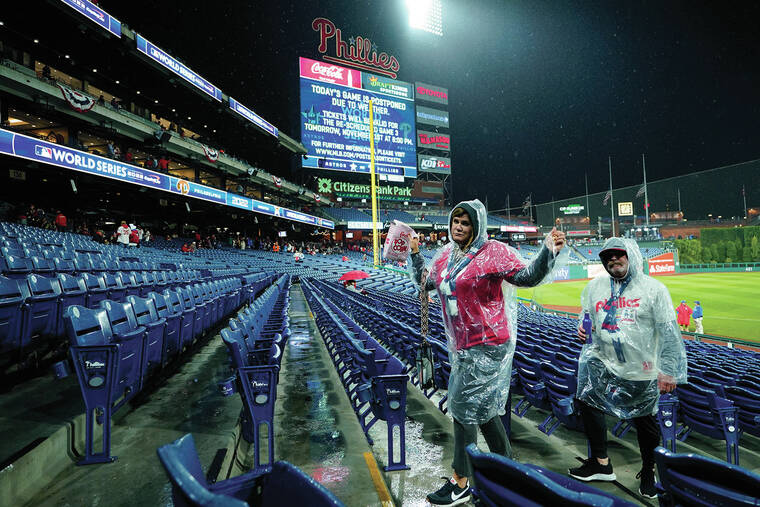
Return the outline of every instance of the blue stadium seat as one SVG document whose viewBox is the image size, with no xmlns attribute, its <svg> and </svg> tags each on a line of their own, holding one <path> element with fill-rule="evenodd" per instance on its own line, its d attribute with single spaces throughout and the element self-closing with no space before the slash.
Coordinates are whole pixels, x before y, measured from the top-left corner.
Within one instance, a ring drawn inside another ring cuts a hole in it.
<svg viewBox="0 0 760 507">
<path fill-rule="evenodd" d="M 168 306 L 172 309 L 173 313 L 181 313 L 180 337 L 181 349 L 185 349 L 191 345 L 194 339 L 202 333 L 202 324 L 198 323 L 197 313 L 191 301 L 186 301 L 183 289 L 179 288 L 175 290 L 167 290 L 163 293 Z"/>
<path fill-rule="evenodd" d="M 342 503 L 324 487 L 292 465 L 282 460 L 263 470 L 255 470 L 239 476 L 212 484 L 207 482 L 197 453 L 192 435 L 187 434 L 174 442 L 161 447 L 156 451 L 172 485 L 172 497 L 174 505 L 178 507 L 191 506 L 245 507 L 250 505 L 265 507 L 286 506 L 342 507 Z"/>
<path fill-rule="evenodd" d="M 147 346 L 146 350 L 148 355 L 149 368 L 153 368 L 165 365 L 168 357 L 168 351 L 166 348 L 166 319 L 158 316 L 153 300 L 149 298 L 142 298 L 135 296 L 128 296 L 127 301 L 132 307 L 138 325 L 145 327 L 147 335 Z"/>
<path fill-rule="evenodd" d="M 87 292 L 87 307 L 94 309 L 99 307 L 101 301 L 107 299 L 108 295 L 108 289 L 104 281 L 101 276 L 94 275 L 94 274 L 85 272 L 79 275 L 84 282 Z"/>
<path fill-rule="evenodd" d="M 472 466 L 475 494 L 482 505 L 489 507 L 498 507 L 507 505 L 530 506 L 550 505 L 565 506 L 631 506 L 635 505 L 603 491 L 538 466 L 518 463 L 505 457 L 491 453 L 481 453 L 473 443 L 465 448 Z"/>
<path fill-rule="evenodd" d="M 166 320 L 165 346 L 167 359 L 170 359 L 178 355 L 182 351 L 181 332 L 181 327 L 182 311 L 175 312 L 167 301 L 165 295 L 155 292 L 150 292 L 149 297 L 155 306 L 157 315 Z"/>
<path fill-rule="evenodd" d="M 659 481 L 657 485 L 660 506 L 699 506 L 710 507 L 718 505 L 731 506 L 760 506 L 760 476 L 736 465 L 729 464 L 704 456 L 692 454 L 674 454 L 659 446 L 655 452 Z"/>
<path fill-rule="evenodd" d="M 128 344 L 133 355 L 128 363 L 119 365 L 120 382 L 132 382 L 126 386 L 133 391 L 138 391 L 142 389 L 148 367 L 147 335 L 145 327 L 138 325 L 131 304 L 107 300 L 102 300 L 99 307 L 106 311 L 114 342 Z M 120 358 L 124 356 L 122 351 Z"/>
<path fill-rule="evenodd" d="M 27 295 L 27 290 L 16 280 L 0 276 L 0 372 L 7 370 L 10 366 L 14 365 L 20 360 L 22 328 L 24 316 L 22 311 Z"/>
</svg>

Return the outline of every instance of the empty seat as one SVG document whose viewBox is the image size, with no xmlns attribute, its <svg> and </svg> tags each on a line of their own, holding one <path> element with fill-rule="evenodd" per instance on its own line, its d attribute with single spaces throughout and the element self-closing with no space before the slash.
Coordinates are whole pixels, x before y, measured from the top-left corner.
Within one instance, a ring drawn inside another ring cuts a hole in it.
<svg viewBox="0 0 760 507">
<path fill-rule="evenodd" d="M 313 479 L 289 463 L 283 461 L 275 462 L 271 469 L 253 470 L 240 476 L 210 484 L 206 480 L 191 434 L 187 434 L 174 442 L 161 447 L 156 451 L 172 485 L 172 497 L 175 506 L 218 506 L 243 507 L 250 505 L 265 507 L 298 505 L 319 507 L 344 506 L 334 495 Z"/>
</svg>

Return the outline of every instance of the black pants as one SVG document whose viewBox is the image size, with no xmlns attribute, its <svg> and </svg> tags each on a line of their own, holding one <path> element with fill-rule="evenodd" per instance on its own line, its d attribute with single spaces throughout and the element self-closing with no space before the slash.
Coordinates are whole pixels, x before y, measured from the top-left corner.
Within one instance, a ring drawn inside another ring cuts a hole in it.
<svg viewBox="0 0 760 507">
<path fill-rule="evenodd" d="M 607 431 L 605 413 L 583 402 L 579 402 L 580 411 L 591 450 L 592 457 L 599 458 L 607 458 Z M 655 448 L 660 444 L 661 438 L 659 425 L 654 415 L 648 415 L 632 419 L 636 429 L 640 452 L 644 468 L 654 468 L 655 464 L 654 455 Z"/>
<path fill-rule="evenodd" d="M 477 431 L 478 425 L 470 424 L 461 424 L 454 418 L 454 458 L 451 466 L 459 477 L 468 477 L 471 475 L 469 461 L 465 449 L 469 444 L 477 442 Z M 490 451 L 507 457 L 511 457 L 512 451 L 504 426 L 499 416 L 495 416 L 486 423 L 479 425 Z"/>
</svg>

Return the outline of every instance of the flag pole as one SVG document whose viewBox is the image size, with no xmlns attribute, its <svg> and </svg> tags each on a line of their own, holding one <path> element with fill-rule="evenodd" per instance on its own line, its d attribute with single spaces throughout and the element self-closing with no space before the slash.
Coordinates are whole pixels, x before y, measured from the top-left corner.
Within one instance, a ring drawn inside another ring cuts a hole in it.
<svg viewBox="0 0 760 507">
<path fill-rule="evenodd" d="M 588 189 L 587 172 L 584 172 L 585 187 L 586 203 L 587 217 L 589 225 L 589 229 L 591 228 L 590 225 L 590 213 L 589 200 Z"/>
<path fill-rule="evenodd" d="M 375 163 L 374 123 L 373 114 L 373 100 L 369 100 L 369 123 L 370 145 L 371 159 L 370 159 L 371 189 L 371 199 L 373 243 L 373 264 L 375 268 L 380 267 L 379 242 L 379 232 L 377 226 L 377 197 L 376 186 Z"/>
<path fill-rule="evenodd" d="M 742 191 L 744 210 L 744 219 L 746 220 L 748 217 L 748 212 L 746 202 L 746 197 L 745 186 L 744 183 L 742 187 Z"/>
<path fill-rule="evenodd" d="M 609 187 L 610 195 L 610 202 L 611 222 L 612 236 L 615 237 L 614 213 L 614 198 L 612 194 L 612 184 L 611 161 L 611 156 L 608 156 L 609 179 L 610 183 L 610 189 Z"/>
<path fill-rule="evenodd" d="M 642 164 L 643 170 L 644 186 L 645 208 L 646 226 L 649 227 L 649 203 L 648 198 L 647 181 L 646 174 L 645 157 L 642 153 Z"/>
<path fill-rule="evenodd" d="M 511 221 L 511 214 L 510 201 L 510 197 L 508 193 L 507 195 L 507 208 L 508 220 Z"/>
</svg>

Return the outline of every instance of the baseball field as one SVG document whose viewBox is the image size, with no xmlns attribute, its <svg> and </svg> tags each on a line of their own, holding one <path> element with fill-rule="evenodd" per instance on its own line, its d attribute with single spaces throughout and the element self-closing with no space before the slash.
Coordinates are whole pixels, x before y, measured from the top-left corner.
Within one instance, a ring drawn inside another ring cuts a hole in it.
<svg viewBox="0 0 760 507">
<path fill-rule="evenodd" d="M 695 300 L 700 301 L 704 312 L 703 325 L 705 334 L 737 338 L 760 343 L 760 273 L 702 273 L 654 277 L 668 288 L 675 308 L 683 299 L 693 309 Z M 540 304 L 569 308 L 561 308 L 567 311 L 576 311 L 580 309 L 580 295 L 588 280 L 551 283 L 531 289 L 520 289 L 517 296 L 534 300 Z M 693 319 L 688 330 L 694 331 Z"/>
</svg>

